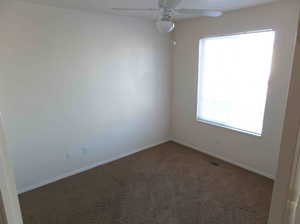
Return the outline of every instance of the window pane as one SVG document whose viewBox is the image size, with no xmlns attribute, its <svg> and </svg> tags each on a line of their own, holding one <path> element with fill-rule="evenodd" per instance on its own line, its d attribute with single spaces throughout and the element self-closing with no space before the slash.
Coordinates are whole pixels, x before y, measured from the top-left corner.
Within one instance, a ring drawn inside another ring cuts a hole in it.
<svg viewBox="0 0 300 224">
<path fill-rule="evenodd" d="M 213 38 L 208 38 L 200 40 L 199 58 L 198 105 L 197 115 L 198 119 L 215 123 L 232 128 L 241 130 L 260 135 L 262 132 L 269 77 L 270 76 L 275 35 L 275 31 L 266 31 L 262 32 L 244 34 Z"/>
</svg>

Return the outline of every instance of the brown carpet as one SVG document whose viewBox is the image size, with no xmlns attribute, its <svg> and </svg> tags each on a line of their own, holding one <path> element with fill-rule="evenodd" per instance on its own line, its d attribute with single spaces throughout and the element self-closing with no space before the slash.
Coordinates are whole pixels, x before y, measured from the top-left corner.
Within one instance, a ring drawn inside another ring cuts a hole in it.
<svg viewBox="0 0 300 224">
<path fill-rule="evenodd" d="M 25 224 L 266 224 L 272 191 L 273 181 L 263 177 L 177 144 L 169 142 L 122 159 L 93 169 L 21 195 L 20 200 Z"/>
</svg>

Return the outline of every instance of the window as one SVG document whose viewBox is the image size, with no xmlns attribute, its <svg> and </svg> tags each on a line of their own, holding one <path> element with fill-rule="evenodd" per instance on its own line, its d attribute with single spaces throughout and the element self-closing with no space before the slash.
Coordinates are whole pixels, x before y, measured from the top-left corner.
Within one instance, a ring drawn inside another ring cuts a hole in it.
<svg viewBox="0 0 300 224">
<path fill-rule="evenodd" d="M 266 102 L 269 78 L 271 71 L 272 60 L 275 35 L 275 31 L 261 31 L 257 32 L 219 37 L 201 39 L 199 47 L 199 63 L 198 86 L 197 120 L 204 122 L 260 136 L 262 135 L 265 106 Z"/>
</svg>

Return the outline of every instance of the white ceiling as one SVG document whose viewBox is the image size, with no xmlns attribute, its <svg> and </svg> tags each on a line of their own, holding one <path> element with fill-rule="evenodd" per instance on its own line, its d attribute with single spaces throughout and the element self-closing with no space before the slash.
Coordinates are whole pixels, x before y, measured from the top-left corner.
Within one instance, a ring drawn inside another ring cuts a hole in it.
<svg viewBox="0 0 300 224">
<path fill-rule="evenodd" d="M 96 13 L 99 12 L 111 12 L 110 8 L 157 8 L 158 0 L 21 0 L 24 1 L 45 4 L 58 7 L 67 8 L 78 9 Z M 225 11 L 229 11 L 244 8 L 251 7 L 263 4 L 274 2 L 279 0 L 185 0 L 176 8 L 186 8 L 205 9 L 209 9 Z M 144 16 L 148 18 L 155 18 L 155 15 L 152 13 L 148 13 L 148 15 L 144 13 L 135 13 L 134 16 Z M 190 18 L 188 17 L 181 17 L 184 18 Z M 125 15 L 127 13 L 121 13 Z"/>
</svg>

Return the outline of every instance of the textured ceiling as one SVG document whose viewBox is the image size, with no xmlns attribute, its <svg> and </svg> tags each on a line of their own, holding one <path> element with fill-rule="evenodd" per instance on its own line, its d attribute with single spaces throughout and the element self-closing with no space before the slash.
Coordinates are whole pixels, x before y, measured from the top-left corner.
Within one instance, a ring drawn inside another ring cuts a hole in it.
<svg viewBox="0 0 300 224">
<path fill-rule="evenodd" d="M 99 12 L 111 12 L 110 9 L 113 8 L 156 8 L 159 0 L 21 0 L 24 1 L 38 3 L 59 7 L 77 9 L 84 10 L 96 13 Z M 225 11 L 233 10 L 255 6 L 268 3 L 274 2 L 277 0 L 184 0 L 178 7 L 179 8 L 211 9 Z M 154 18 L 156 14 L 150 13 L 135 13 L 129 15 L 144 16 L 150 18 Z M 127 13 L 121 13 L 125 15 Z M 183 18 L 188 18 L 187 16 Z"/>
</svg>

